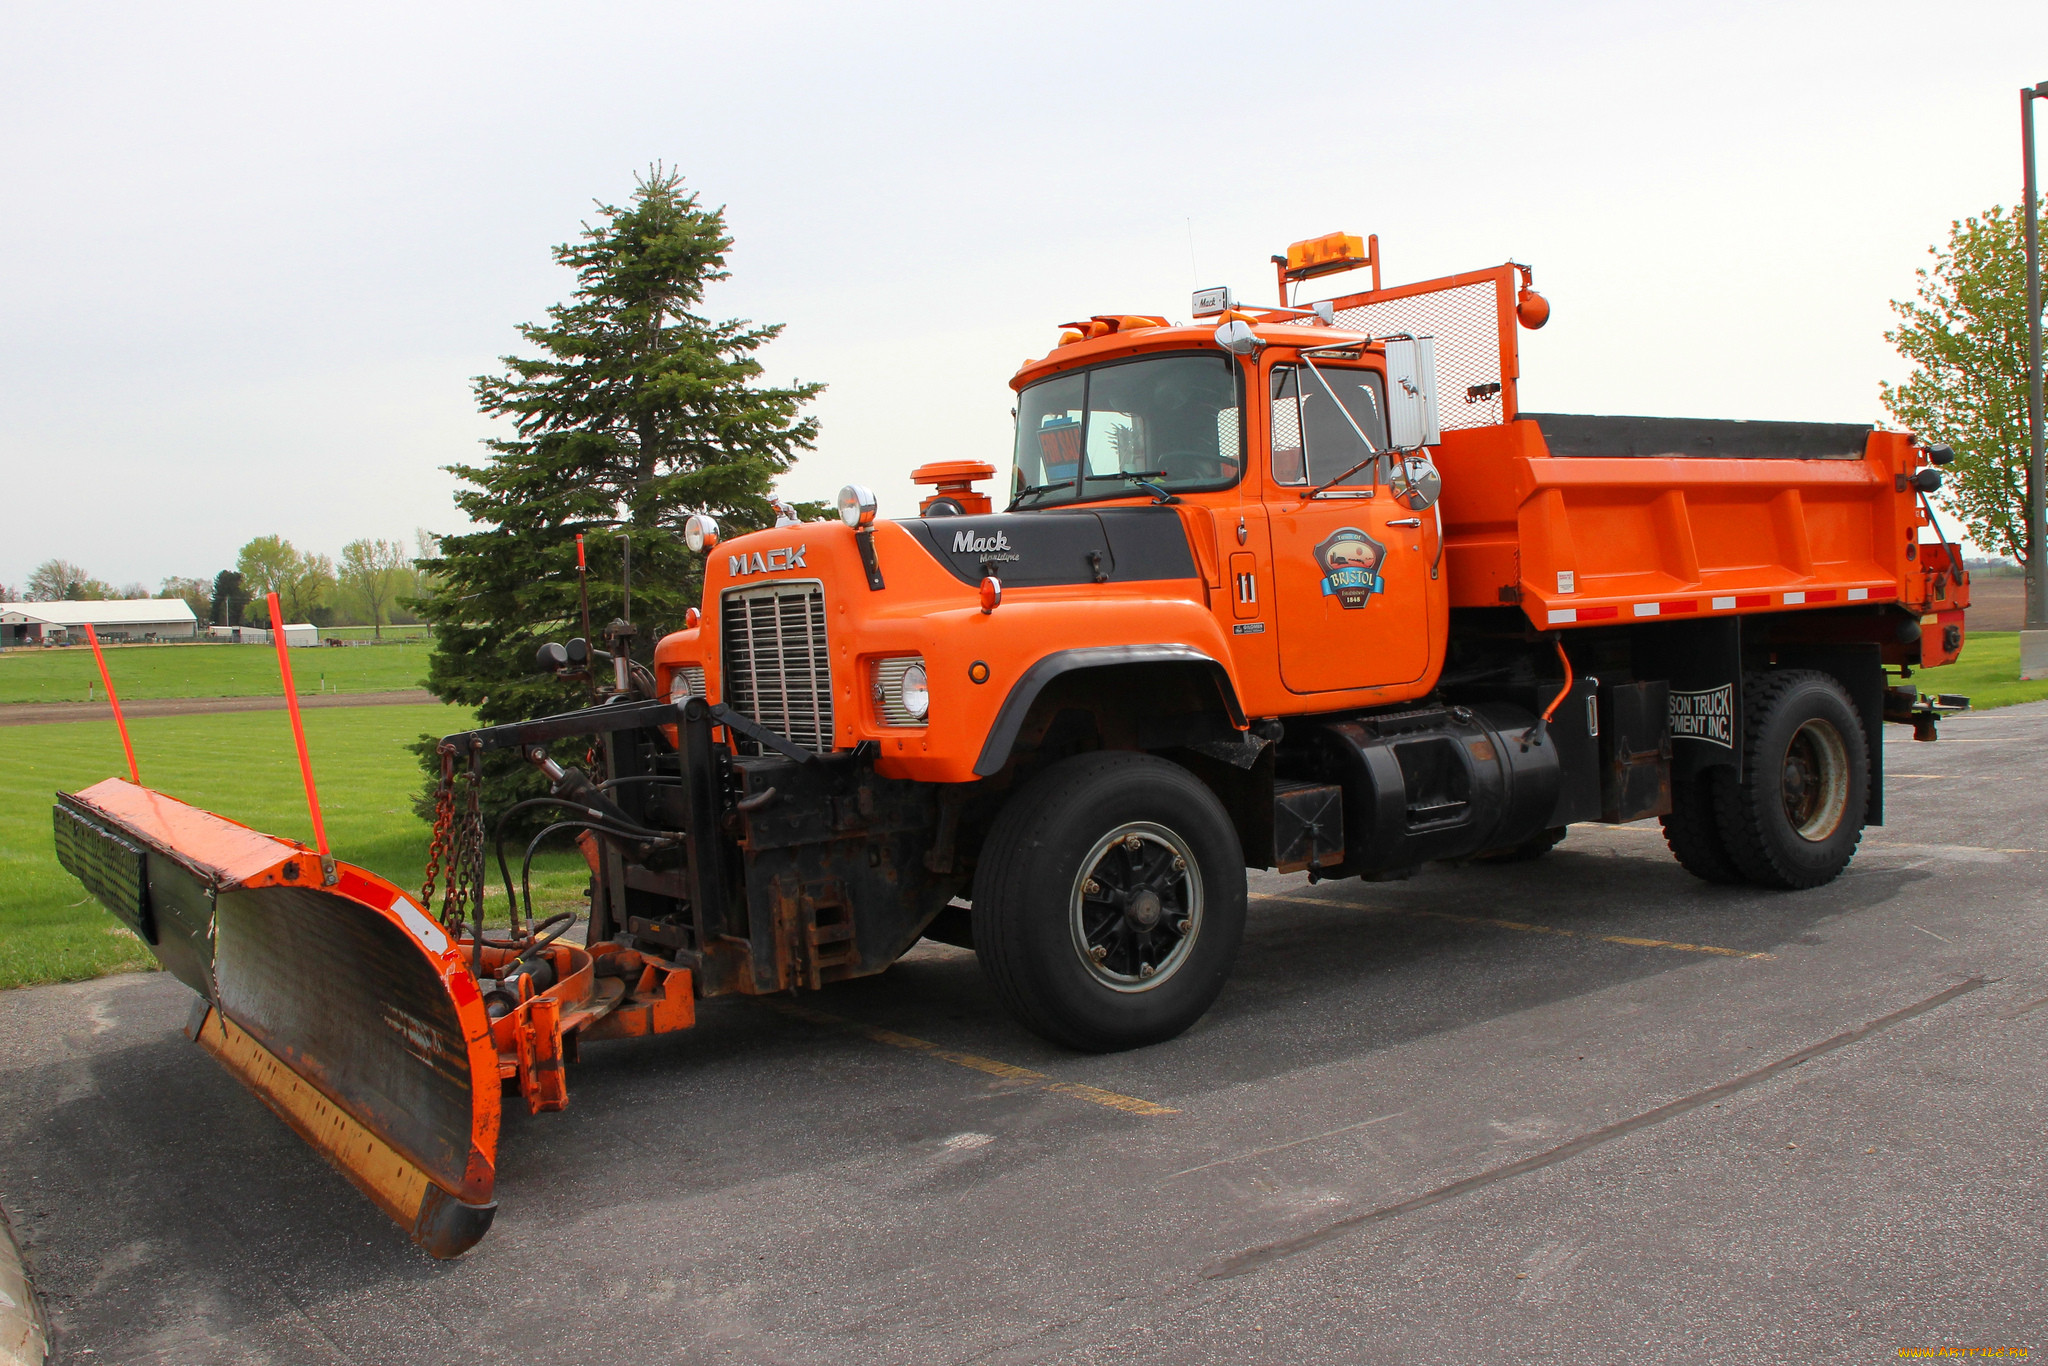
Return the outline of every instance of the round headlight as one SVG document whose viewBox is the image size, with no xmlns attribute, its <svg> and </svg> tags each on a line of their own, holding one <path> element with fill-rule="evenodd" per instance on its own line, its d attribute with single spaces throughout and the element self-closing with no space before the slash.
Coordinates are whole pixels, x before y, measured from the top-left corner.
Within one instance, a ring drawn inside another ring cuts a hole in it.
<svg viewBox="0 0 2048 1366">
<path fill-rule="evenodd" d="M 696 513 L 686 519 L 684 526 L 684 538 L 690 551 L 701 553 L 715 548 L 719 541 L 719 529 L 715 518 L 706 513 Z"/>
<path fill-rule="evenodd" d="M 865 486 L 850 484 L 840 490 L 837 501 L 838 511 L 845 524 L 856 529 L 871 525 L 875 518 L 877 505 L 875 495 Z"/>
<path fill-rule="evenodd" d="M 930 701 L 926 668 L 921 662 L 907 667 L 902 676 L 899 697 L 904 710 L 913 717 L 923 721 L 927 717 Z"/>
</svg>

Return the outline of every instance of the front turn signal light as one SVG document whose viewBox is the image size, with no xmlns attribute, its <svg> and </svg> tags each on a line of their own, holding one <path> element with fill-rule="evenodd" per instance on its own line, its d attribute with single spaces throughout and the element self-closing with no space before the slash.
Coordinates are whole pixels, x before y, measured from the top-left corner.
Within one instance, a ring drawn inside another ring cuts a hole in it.
<svg viewBox="0 0 2048 1366">
<path fill-rule="evenodd" d="M 999 579 L 993 576 L 985 576 L 980 583 L 980 597 L 981 611 L 985 614 L 991 614 L 1000 604 L 1002 597 L 1002 587 Z"/>
</svg>

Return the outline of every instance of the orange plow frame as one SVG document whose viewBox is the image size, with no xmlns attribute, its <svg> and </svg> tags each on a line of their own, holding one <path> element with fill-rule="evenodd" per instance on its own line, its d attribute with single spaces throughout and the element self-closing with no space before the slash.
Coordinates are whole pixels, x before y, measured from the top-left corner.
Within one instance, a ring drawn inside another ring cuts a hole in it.
<svg viewBox="0 0 2048 1366">
<path fill-rule="evenodd" d="M 54 814 L 59 860 L 153 949 L 166 968 L 201 995 L 186 1031 L 429 1253 L 446 1259 L 472 1247 L 491 1226 L 502 1095 L 519 1094 L 535 1113 L 567 1106 L 564 1060 L 579 1040 L 667 1033 L 695 1025 L 691 973 L 613 946 L 547 945 L 555 984 L 537 993 L 523 976 L 519 1003 L 493 1018 L 471 967 L 473 943 L 453 937 L 396 884 L 336 861 L 329 881 L 317 853 L 116 777 L 60 798 Z M 487 972 L 517 956 L 517 949 L 486 943 L 482 955 Z"/>
</svg>

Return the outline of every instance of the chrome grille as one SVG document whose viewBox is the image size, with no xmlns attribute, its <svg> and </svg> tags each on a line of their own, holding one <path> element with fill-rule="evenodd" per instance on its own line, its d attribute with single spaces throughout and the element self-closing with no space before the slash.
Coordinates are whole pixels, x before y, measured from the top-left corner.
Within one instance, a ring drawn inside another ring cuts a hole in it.
<svg viewBox="0 0 2048 1366">
<path fill-rule="evenodd" d="M 833 739 L 832 688 L 823 585 L 815 580 L 727 590 L 722 599 L 722 701 L 798 745 L 814 751 L 830 751 Z"/>
</svg>

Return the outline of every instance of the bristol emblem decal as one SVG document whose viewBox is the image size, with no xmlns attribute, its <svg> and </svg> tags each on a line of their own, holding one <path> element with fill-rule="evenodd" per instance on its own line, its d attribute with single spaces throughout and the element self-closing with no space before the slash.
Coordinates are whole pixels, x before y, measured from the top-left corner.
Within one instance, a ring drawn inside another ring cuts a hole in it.
<svg viewBox="0 0 2048 1366">
<path fill-rule="evenodd" d="M 1673 691 L 1668 694 L 1668 710 L 1670 730 L 1674 739 L 1696 740 L 1733 750 L 1734 697 L 1732 683 L 1701 691 Z"/>
<path fill-rule="evenodd" d="M 1361 609 L 1367 605 L 1370 596 L 1386 591 L 1380 569 L 1384 559 L 1385 547 L 1362 530 L 1346 526 L 1336 531 L 1315 548 L 1314 554 L 1324 573 L 1321 588 L 1323 597 L 1335 596 L 1346 610 Z"/>
</svg>

